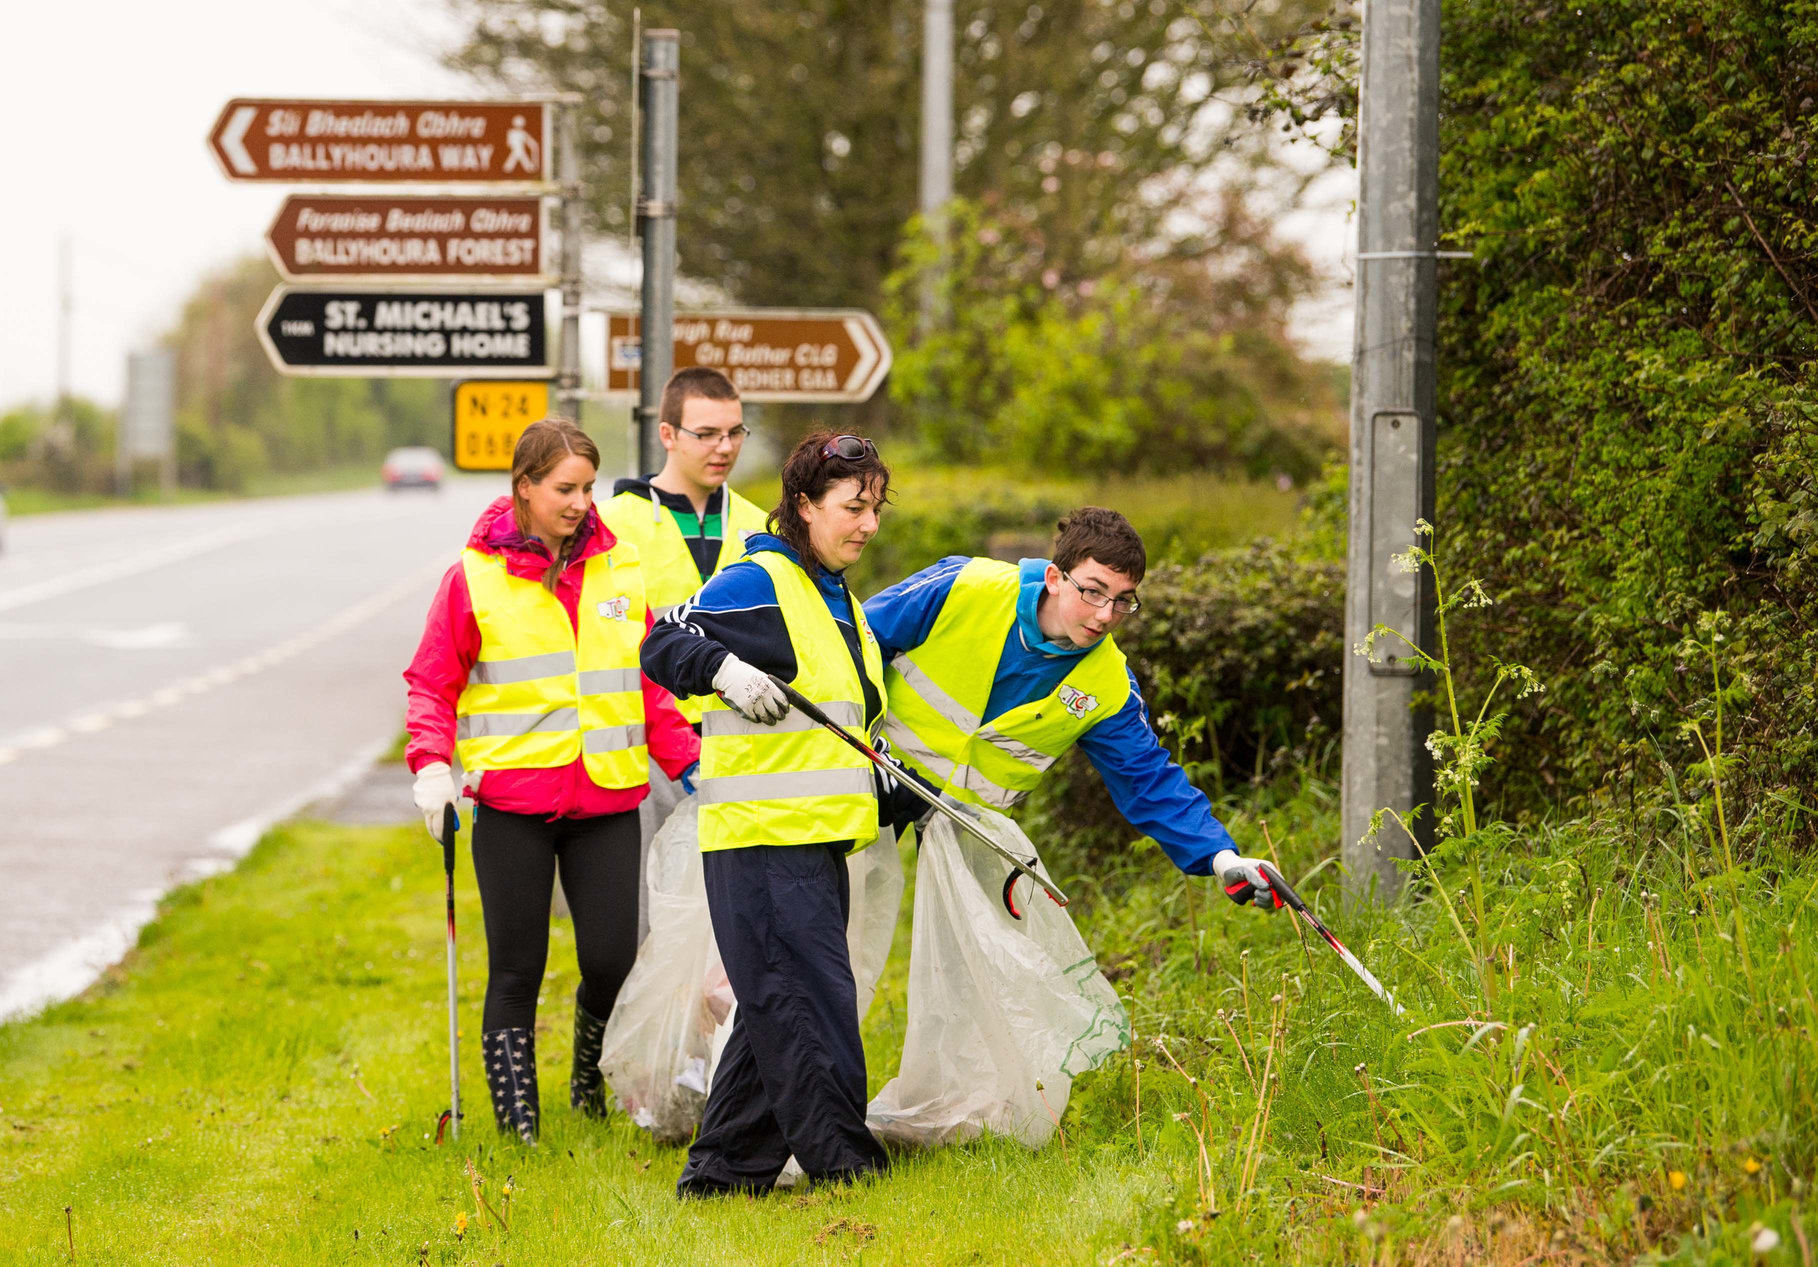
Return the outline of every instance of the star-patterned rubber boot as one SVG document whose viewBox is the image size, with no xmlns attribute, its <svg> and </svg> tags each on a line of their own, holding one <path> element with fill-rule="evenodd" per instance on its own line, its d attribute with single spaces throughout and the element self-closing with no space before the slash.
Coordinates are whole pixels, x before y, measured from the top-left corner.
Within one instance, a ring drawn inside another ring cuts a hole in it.
<svg viewBox="0 0 1818 1267">
<path fill-rule="evenodd" d="M 482 1052 L 497 1125 L 501 1131 L 515 1133 L 524 1143 L 534 1145 L 537 1141 L 540 1114 L 536 1074 L 534 1031 L 528 1028 L 509 1028 L 482 1033 Z"/>
<path fill-rule="evenodd" d="M 599 1065 L 606 1026 L 606 1022 L 591 1015 L 582 1007 L 578 988 L 575 1007 L 572 1063 L 570 1081 L 571 1107 L 592 1118 L 603 1119 L 608 1114 L 603 1075 Z"/>
</svg>

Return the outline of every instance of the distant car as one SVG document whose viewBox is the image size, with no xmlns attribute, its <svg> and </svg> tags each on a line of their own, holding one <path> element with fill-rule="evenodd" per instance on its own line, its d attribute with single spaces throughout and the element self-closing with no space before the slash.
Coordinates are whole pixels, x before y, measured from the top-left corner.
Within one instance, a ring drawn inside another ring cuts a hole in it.
<svg viewBox="0 0 1818 1267">
<path fill-rule="evenodd" d="M 394 491 L 407 488 L 425 488 L 438 491 L 444 476 L 444 461 L 436 450 L 426 447 L 405 447 L 392 450 L 385 456 L 381 473 L 386 489 Z"/>
</svg>

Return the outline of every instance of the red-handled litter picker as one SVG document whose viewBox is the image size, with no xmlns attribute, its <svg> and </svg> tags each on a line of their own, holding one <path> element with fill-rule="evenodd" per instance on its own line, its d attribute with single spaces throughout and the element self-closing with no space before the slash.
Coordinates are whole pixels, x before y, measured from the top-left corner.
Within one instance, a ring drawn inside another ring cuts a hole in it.
<svg viewBox="0 0 1818 1267">
<path fill-rule="evenodd" d="M 1323 938 L 1345 963 L 1369 988 L 1399 1016 L 1404 1015 L 1404 1010 L 1381 984 L 1310 910 L 1307 905 L 1273 866 L 1263 861 L 1260 868 L 1270 885 L 1286 904 L 1307 921 Z"/>
<path fill-rule="evenodd" d="M 445 866 L 446 924 L 446 944 L 451 1093 L 450 1106 L 438 1119 L 435 1143 L 442 1143 L 444 1129 L 449 1129 L 453 1139 L 459 1139 L 460 1107 L 456 966 L 455 883 L 455 844 L 460 822 L 455 807 L 451 804 L 445 808 L 441 841 Z"/>
<path fill-rule="evenodd" d="M 978 823 L 912 779 L 904 777 L 877 751 L 833 720 L 792 686 L 771 674 L 771 679 L 780 689 L 791 706 L 853 747 L 887 775 L 903 784 L 918 798 L 985 845 L 1013 867 L 1002 892 L 1003 903 L 1013 919 L 1023 919 L 1015 900 L 1014 887 L 1019 874 L 1028 876 L 1062 907 L 1068 906 L 1068 898 L 1046 878 L 1034 869 L 1036 858 L 1021 859 L 988 835 Z"/>
</svg>

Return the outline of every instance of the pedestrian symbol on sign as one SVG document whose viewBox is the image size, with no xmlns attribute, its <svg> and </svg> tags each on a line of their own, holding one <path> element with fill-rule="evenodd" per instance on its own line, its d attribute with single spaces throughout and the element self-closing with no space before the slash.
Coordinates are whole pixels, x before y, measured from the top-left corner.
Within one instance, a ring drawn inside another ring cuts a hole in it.
<svg viewBox="0 0 1818 1267">
<path fill-rule="evenodd" d="M 526 173 L 533 173 L 540 170 L 539 144 L 526 129 L 524 116 L 518 115 L 513 118 L 511 127 L 507 131 L 508 154 L 503 167 L 504 172 L 510 172 L 521 166 Z"/>
</svg>

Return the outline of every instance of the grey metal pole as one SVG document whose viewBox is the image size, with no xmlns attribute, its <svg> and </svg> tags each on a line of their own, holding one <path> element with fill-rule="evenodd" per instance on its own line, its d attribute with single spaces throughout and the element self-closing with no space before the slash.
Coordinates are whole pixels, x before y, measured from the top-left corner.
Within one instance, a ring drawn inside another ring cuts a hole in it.
<svg viewBox="0 0 1818 1267">
<path fill-rule="evenodd" d="M 581 403 L 581 363 L 580 330 L 583 284 L 583 185 L 578 154 L 579 103 L 565 101 L 557 104 L 558 153 L 562 226 L 561 286 L 563 303 L 557 397 L 559 412 L 579 424 Z"/>
<path fill-rule="evenodd" d="M 644 32 L 641 89 L 643 125 L 642 164 L 643 194 L 638 207 L 642 237 L 643 275 L 641 292 L 638 445 L 640 474 L 661 470 L 664 456 L 656 425 L 661 392 L 672 370 L 676 240 L 675 217 L 677 195 L 679 32 L 671 28 Z"/>
<path fill-rule="evenodd" d="M 943 243 L 942 260 L 923 282 L 919 314 L 925 331 L 938 322 L 940 285 L 946 265 L 944 209 L 952 196 L 953 78 L 953 0 L 925 0 L 921 119 L 920 211 L 931 232 Z"/>
<path fill-rule="evenodd" d="M 1358 260 L 1351 402 L 1349 535 L 1345 646 L 1354 648 L 1380 623 L 1431 649 L 1432 597 L 1428 578 L 1397 571 L 1389 560 L 1413 544 L 1415 520 L 1433 518 L 1434 495 L 1438 85 L 1440 0 L 1371 0 L 1365 8 L 1359 128 Z M 1427 684 L 1406 665 L 1399 642 L 1378 642 L 1380 664 L 1347 654 L 1344 672 L 1342 794 L 1343 855 L 1354 894 L 1393 898 L 1403 882 L 1391 859 L 1414 857 L 1416 845 L 1392 822 L 1368 845 L 1359 843 L 1375 811 L 1389 807 L 1401 814 L 1433 800 L 1432 761 L 1425 747 L 1432 715 L 1414 709 L 1414 693 Z M 1416 825 L 1422 850 L 1431 842 L 1431 815 Z"/>
</svg>

